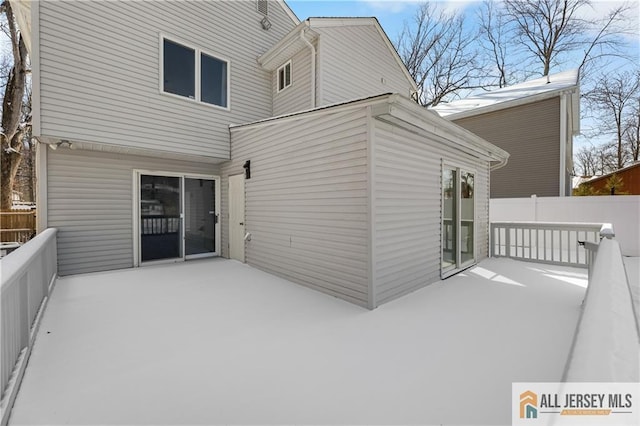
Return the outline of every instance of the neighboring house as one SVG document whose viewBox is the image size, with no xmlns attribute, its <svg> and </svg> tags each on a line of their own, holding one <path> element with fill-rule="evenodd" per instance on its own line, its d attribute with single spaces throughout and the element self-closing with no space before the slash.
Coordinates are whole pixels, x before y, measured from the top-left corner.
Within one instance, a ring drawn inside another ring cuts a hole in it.
<svg viewBox="0 0 640 426">
<path fill-rule="evenodd" d="M 591 191 L 595 194 L 609 194 L 613 195 L 623 193 L 626 195 L 640 195 L 640 161 L 606 175 L 597 176 L 580 183 L 581 190 L 585 187 L 591 188 Z M 611 183 L 619 183 L 616 187 L 614 184 L 614 194 L 611 194 Z M 614 174 L 616 178 L 612 179 Z"/>
<path fill-rule="evenodd" d="M 456 272 L 487 256 L 488 232 L 489 169 L 505 165 L 508 153 L 408 100 L 416 87 L 375 18 L 312 18 L 300 23 L 283 2 L 14 2 L 24 25 L 30 25 L 33 74 L 34 136 L 53 149 L 39 149 L 39 227 L 58 227 L 59 273 L 65 275 L 214 256 L 229 257 L 369 308 Z"/>
<path fill-rule="evenodd" d="M 573 136 L 578 134 L 580 124 L 578 71 L 574 70 L 560 73 L 491 91 L 448 103 L 442 103 L 433 108 L 442 116 L 476 134 L 510 153 L 509 165 L 491 173 L 491 198 L 502 198 L 540 196 L 570 196 L 572 190 Z"/>
</svg>

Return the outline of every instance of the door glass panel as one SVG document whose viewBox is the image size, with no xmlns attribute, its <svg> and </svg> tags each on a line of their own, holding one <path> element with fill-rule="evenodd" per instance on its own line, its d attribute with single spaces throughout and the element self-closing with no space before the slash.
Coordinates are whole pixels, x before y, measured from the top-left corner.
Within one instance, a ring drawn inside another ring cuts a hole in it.
<svg viewBox="0 0 640 426">
<path fill-rule="evenodd" d="M 174 177 L 147 175 L 140 175 L 140 203 L 141 261 L 145 261 L 178 258 L 182 256 L 181 252 L 180 195 L 180 178 Z"/>
<path fill-rule="evenodd" d="M 211 253 L 215 253 L 215 227 L 216 223 L 215 194 L 215 181 L 205 179 L 185 178 L 185 252 L 187 256 L 192 255 Z"/>
<path fill-rule="evenodd" d="M 461 220 L 460 237 L 461 265 L 474 260 L 474 174 L 467 172 L 461 172 Z"/>
<path fill-rule="evenodd" d="M 449 169 L 444 169 L 443 176 L 443 219 L 442 230 L 443 234 L 442 247 L 442 270 L 454 268 L 456 265 L 457 241 L 456 232 L 457 213 L 456 200 L 456 188 L 457 174 L 455 170 Z"/>
</svg>

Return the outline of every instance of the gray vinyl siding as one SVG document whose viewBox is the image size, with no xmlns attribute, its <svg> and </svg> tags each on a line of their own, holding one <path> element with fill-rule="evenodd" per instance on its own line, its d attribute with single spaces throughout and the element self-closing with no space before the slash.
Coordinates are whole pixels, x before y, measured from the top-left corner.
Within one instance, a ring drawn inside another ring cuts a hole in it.
<svg viewBox="0 0 640 426">
<path fill-rule="evenodd" d="M 270 116 L 272 107 L 271 90 L 271 74 L 258 66 L 256 58 L 267 50 L 295 26 L 292 21 L 275 2 L 269 9 L 270 31 L 263 30 L 258 22 L 263 18 L 252 1 L 154 2 L 132 1 L 111 2 L 97 1 L 46 1 L 39 5 L 39 33 L 41 136 L 229 159 L 229 123 L 247 122 Z M 230 111 L 187 99 L 160 93 L 160 34 L 230 61 Z"/>
<path fill-rule="evenodd" d="M 364 306 L 368 300 L 368 213 L 367 190 L 367 120 L 365 108 L 332 113 L 304 114 L 286 121 L 253 127 L 231 129 L 232 162 L 223 165 L 223 188 L 227 188 L 227 176 L 241 172 L 244 161 L 251 160 L 251 179 L 246 181 L 246 231 L 253 235 L 245 247 L 246 262 L 250 265 L 298 283 Z M 227 203 L 228 195 L 223 191 L 223 218 L 228 218 Z M 227 254 L 228 236 L 226 230 L 223 234 L 223 248 Z"/>
<path fill-rule="evenodd" d="M 292 85 L 278 93 L 277 88 L 277 69 L 273 73 L 272 83 L 273 85 L 273 115 L 276 116 L 284 114 L 306 110 L 313 108 L 311 94 L 311 53 L 309 48 L 304 48 L 291 58 L 292 66 Z"/>
<path fill-rule="evenodd" d="M 321 89 L 322 98 L 319 102 L 319 106 L 386 93 L 398 93 L 409 98 L 411 90 L 411 85 L 382 38 L 374 26 L 347 26 L 345 27 L 312 28 L 320 33 L 321 65 Z"/>
<path fill-rule="evenodd" d="M 144 157 L 75 150 L 61 148 L 55 151 L 49 150 L 47 163 L 48 183 L 48 226 L 58 228 L 57 244 L 58 250 L 59 274 L 64 275 L 133 267 L 133 173 L 134 169 L 218 175 L 219 167 L 199 163 Z"/>
<path fill-rule="evenodd" d="M 475 192 L 476 202 L 475 223 L 477 230 L 476 261 L 487 257 L 488 215 L 488 163 L 465 155 L 450 143 L 446 145 L 431 137 L 415 134 L 376 119 L 373 152 L 373 207 L 373 256 L 375 303 L 379 305 L 440 279 L 441 239 L 441 176 L 442 160 L 447 164 L 475 172 L 476 185 Z"/>
<path fill-rule="evenodd" d="M 452 121 L 510 153 L 508 164 L 504 167 L 491 172 L 491 198 L 529 197 L 534 194 L 541 196 L 559 196 L 560 150 L 560 97 L 554 98 L 525 105 Z"/>
</svg>

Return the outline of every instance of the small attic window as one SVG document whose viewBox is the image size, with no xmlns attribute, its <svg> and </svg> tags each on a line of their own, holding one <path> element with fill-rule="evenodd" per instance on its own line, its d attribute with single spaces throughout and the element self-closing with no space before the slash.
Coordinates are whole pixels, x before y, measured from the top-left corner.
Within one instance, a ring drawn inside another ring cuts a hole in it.
<svg viewBox="0 0 640 426">
<path fill-rule="evenodd" d="M 277 93 L 283 90 L 292 85 L 291 78 L 291 61 L 288 62 L 281 66 L 277 71 Z"/>
<path fill-rule="evenodd" d="M 267 14 L 268 16 L 268 1 L 266 0 L 257 0 L 257 11 L 261 13 L 266 16 Z"/>
</svg>

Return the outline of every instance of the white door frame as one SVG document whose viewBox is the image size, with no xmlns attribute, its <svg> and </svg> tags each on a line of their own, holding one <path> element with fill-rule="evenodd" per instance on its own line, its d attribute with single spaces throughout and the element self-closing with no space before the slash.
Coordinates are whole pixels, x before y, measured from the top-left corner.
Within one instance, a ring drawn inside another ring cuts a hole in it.
<svg viewBox="0 0 640 426">
<path fill-rule="evenodd" d="M 441 167 L 440 182 L 441 211 L 440 230 L 441 235 L 440 256 L 440 271 L 442 279 L 449 277 L 477 263 L 477 219 L 478 215 L 477 206 L 476 188 L 477 182 L 477 170 L 473 167 L 468 167 L 464 165 L 452 162 L 442 161 Z M 454 194 L 455 206 L 455 244 L 456 248 L 455 257 L 455 265 L 444 269 L 442 265 L 443 261 L 444 235 L 444 207 L 443 178 L 445 169 L 450 169 L 456 171 L 456 180 L 455 184 L 456 194 Z M 461 262 L 461 215 L 462 211 L 461 184 L 461 172 L 468 172 L 472 173 L 474 178 L 473 211 L 473 258 L 465 262 Z"/>
<path fill-rule="evenodd" d="M 133 237 L 133 263 L 134 267 L 156 264 L 181 262 L 185 260 L 198 258 L 220 256 L 221 227 L 220 212 L 220 176 L 215 175 L 173 172 L 165 171 L 134 169 L 133 172 Z M 177 258 L 165 259 L 142 262 L 141 257 L 140 220 L 140 181 L 141 175 L 177 177 L 180 179 L 180 208 L 181 256 Z M 192 255 L 185 255 L 185 222 L 184 218 L 185 206 L 185 192 L 184 187 L 185 179 L 204 179 L 214 181 L 215 189 L 215 213 L 217 220 L 215 227 L 215 251 L 212 253 L 208 253 Z"/>
</svg>

